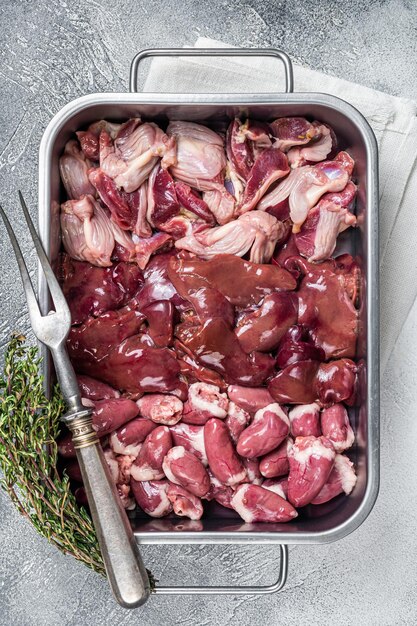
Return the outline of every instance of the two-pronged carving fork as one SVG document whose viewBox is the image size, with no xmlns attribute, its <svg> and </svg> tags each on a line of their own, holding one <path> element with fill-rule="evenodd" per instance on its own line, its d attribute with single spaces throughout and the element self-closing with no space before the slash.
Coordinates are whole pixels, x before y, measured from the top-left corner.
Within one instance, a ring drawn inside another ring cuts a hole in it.
<svg viewBox="0 0 417 626">
<path fill-rule="evenodd" d="M 110 478 L 109 471 L 98 438 L 92 426 L 91 410 L 82 405 L 76 377 L 66 349 L 66 341 L 71 325 L 70 311 L 64 295 L 51 267 L 33 224 L 21 193 L 19 192 L 20 200 L 36 251 L 47 282 L 55 310 L 49 312 L 47 316 L 42 316 L 26 265 L 11 225 L 1 206 L 0 214 L 5 224 L 18 262 L 28 306 L 31 325 L 36 336 L 50 350 L 61 391 L 67 404 L 67 413 L 60 418 L 71 431 L 93 520 L 110 584 L 117 601 L 126 608 L 133 608 L 142 604 L 147 600 L 150 591 L 149 580 L 128 520 L 117 494 L 116 489 Z"/>
</svg>

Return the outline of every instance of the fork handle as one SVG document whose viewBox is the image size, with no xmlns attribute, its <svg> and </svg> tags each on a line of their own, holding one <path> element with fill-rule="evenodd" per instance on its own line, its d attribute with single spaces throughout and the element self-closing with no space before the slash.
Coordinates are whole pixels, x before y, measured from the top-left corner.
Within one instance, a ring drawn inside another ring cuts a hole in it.
<svg viewBox="0 0 417 626">
<path fill-rule="evenodd" d="M 66 415 L 63 419 L 72 432 L 74 444 L 93 521 L 111 588 L 118 603 L 125 608 L 135 608 L 146 602 L 150 593 L 149 579 L 125 511 L 119 498 L 97 436 L 91 425 L 91 415 L 88 410 L 77 416 Z"/>
</svg>

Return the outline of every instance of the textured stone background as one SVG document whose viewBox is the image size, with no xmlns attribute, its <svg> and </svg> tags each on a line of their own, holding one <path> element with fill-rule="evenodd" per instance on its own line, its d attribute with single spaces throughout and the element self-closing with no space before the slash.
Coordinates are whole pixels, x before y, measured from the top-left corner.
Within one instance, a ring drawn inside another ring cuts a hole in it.
<svg viewBox="0 0 417 626">
<path fill-rule="evenodd" d="M 0 201 L 13 216 L 17 208 L 16 193 L 20 187 L 36 215 L 38 146 L 45 127 L 52 115 L 71 99 L 90 92 L 126 90 L 130 58 L 139 49 L 151 46 L 192 44 L 198 36 L 214 37 L 235 45 L 282 47 L 299 63 L 395 94 L 417 98 L 416 18 L 417 6 L 412 0 L 351 0 L 280 2 L 269 0 L 200 2 L 196 1 L 80 0 L 0 0 L 0 74 L 1 78 Z M 339 543 L 318 547 L 302 546 L 290 549 L 290 576 L 284 592 L 272 597 L 153 597 L 144 608 L 129 613 L 116 606 L 103 580 L 49 546 L 20 518 L 4 495 L 0 495 L 0 624 L 20 626 L 147 624 L 227 625 L 232 624 L 351 624 L 376 626 L 417 623 L 415 596 L 417 547 L 415 504 L 417 496 L 415 469 L 417 358 L 414 350 L 417 327 L 417 308 L 413 308 L 383 381 L 381 493 L 375 509 L 360 529 Z M 150 546 L 143 548 L 144 558 L 163 583 L 208 582 L 253 584 L 271 581 L 276 577 L 276 551 L 271 547 Z M 0 230 L 0 303 L 0 358 L 11 330 L 29 331 L 20 283 L 4 232 Z M 29 243 L 24 228 L 16 227 L 21 241 Z M 33 269 L 34 263 L 28 252 L 28 262 Z"/>
</svg>

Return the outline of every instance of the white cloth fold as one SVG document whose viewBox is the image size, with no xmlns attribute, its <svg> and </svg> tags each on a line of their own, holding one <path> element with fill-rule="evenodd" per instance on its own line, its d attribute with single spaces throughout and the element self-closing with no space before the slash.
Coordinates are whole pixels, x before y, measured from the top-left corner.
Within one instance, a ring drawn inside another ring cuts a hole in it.
<svg viewBox="0 0 417 626">
<path fill-rule="evenodd" d="M 381 327 L 381 371 L 383 372 L 417 295 L 417 103 L 411 100 L 396 97 L 303 67 L 294 65 L 295 92 L 320 92 L 332 94 L 347 101 L 357 108 L 367 119 L 375 133 L 379 147 L 380 181 Z M 154 58 L 143 88 L 146 92 L 234 93 L 264 93 L 282 90 L 282 71 L 277 60 L 269 58 L 245 58 L 192 57 L 188 58 Z M 194 47 L 230 47 L 220 42 L 205 38 L 198 38 Z"/>
</svg>

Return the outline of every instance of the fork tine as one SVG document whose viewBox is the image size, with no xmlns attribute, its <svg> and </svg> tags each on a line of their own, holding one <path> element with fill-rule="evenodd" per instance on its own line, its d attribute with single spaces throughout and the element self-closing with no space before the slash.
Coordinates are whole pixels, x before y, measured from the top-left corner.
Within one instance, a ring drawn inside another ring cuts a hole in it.
<svg viewBox="0 0 417 626">
<path fill-rule="evenodd" d="M 36 322 L 38 322 L 41 316 L 38 303 L 28 271 L 18 243 L 10 223 L 3 209 L 0 204 L 0 214 L 6 227 L 17 261 L 23 284 L 25 294 L 28 305 L 29 316 L 31 321 L 36 335 Z"/>
<path fill-rule="evenodd" d="M 26 221 L 30 231 L 38 256 L 40 262 L 45 275 L 46 279 L 55 307 L 55 311 L 65 312 L 70 315 L 68 306 L 64 295 L 56 277 L 50 265 L 49 261 L 42 244 L 39 238 L 31 218 L 25 201 L 21 192 L 19 191 L 19 197 Z"/>
</svg>

